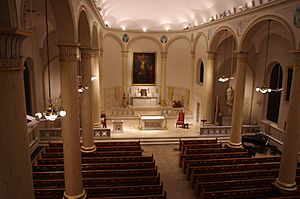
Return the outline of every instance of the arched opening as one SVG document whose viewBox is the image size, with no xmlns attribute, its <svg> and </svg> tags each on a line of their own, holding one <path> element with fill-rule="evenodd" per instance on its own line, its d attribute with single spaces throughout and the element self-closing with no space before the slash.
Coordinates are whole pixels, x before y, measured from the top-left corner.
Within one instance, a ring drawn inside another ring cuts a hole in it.
<svg viewBox="0 0 300 199">
<path fill-rule="evenodd" d="M 278 122 L 278 119 L 280 106 L 281 92 L 272 92 L 267 96 L 269 97 L 268 101 L 267 114 L 267 119 L 276 123 Z M 281 65 L 278 63 L 276 63 L 273 68 L 271 74 L 270 78 L 269 83 L 270 88 L 275 89 L 280 88 L 282 87 L 282 83 L 283 73 Z"/>
<path fill-rule="evenodd" d="M 204 65 L 203 61 L 201 61 L 200 66 L 199 77 L 200 75 L 199 80 L 199 82 L 203 84 L 204 80 Z"/>
<path fill-rule="evenodd" d="M 27 61 L 25 61 L 24 64 L 25 69 L 24 69 L 23 73 L 25 96 L 26 107 L 26 111 L 27 115 L 32 115 L 32 110 L 31 97 L 30 80 L 30 72 L 29 67 Z"/>
</svg>

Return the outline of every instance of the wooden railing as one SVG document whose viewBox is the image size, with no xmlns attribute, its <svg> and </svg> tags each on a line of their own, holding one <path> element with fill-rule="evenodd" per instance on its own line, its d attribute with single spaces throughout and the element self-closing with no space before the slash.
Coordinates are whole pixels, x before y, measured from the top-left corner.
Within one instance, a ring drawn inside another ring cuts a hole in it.
<svg viewBox="0 0 300 199">
<path fill-rule="evenodd" d="M 33 118 L 29 116 L 27 116 L 27 120 L 31 121 L 27 123 L 27 127 L 28 143 L 31 154 L 38 146 L 39 144 L 39 122 L 37 121 Z"/>
</svg>

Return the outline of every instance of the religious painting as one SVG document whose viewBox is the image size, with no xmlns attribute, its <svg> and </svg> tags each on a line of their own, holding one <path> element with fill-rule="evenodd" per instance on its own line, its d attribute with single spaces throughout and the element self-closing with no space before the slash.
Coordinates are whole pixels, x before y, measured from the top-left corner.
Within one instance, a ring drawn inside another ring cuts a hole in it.
<svg viewBox="0 0 300 199">
<path fill-rule="evenodd" d="M 133 53 L 133 74 L 132 83 L 135 85 L 153 85 L 155 84 L 156 70 L 155 72 L 156 67 L 155 62 L 156 64 L 156 54 L 154 53 Z"/>
</svg>

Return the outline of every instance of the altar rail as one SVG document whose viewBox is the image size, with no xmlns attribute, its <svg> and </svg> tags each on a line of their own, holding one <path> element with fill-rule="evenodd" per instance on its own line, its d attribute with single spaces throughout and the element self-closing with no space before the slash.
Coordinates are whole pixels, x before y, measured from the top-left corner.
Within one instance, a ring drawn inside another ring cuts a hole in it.
<svg viewBox="0 0 300 199">
<path fill-rule="evenodd" d="M 61 128 L 41 128 L 40 131 L 40 140 L 43 141 L 57 140 L 61 140 L 62 139 L 62 135 Z M 99 139 L 107 137 L 110 137 L 110 129 L 104 128 L 94 128 L 94 139 Z M 81 130 L 80 132 L 80 137 L 81 135 Z"/>
<path fill-rule="evenodd" d="M 205 127 L 200 127 L 200 135 L 214 135 L 218 136 L 221 135 L 228 136 L 230 135 L 231 127 L 232 126 L 203 126 Z M 242 132 L 243 134 L 250 133 L 258 132 L 260 130 L 260 126 L 258 125 L 243 125 L 242 128 Z"/>
<path fill-rule="evenodd" d="M 258 122 L 261 127 L 261 132 L 265 135 L 271 140 L 270 143 L 271 145 L 275 145 L 281 152 L 282 150 L 284 138 L 284 131 L 276 126 L 275 125 L 275 124 L 269 121 L 263 120 L 258 121 Z"/>
</svg>

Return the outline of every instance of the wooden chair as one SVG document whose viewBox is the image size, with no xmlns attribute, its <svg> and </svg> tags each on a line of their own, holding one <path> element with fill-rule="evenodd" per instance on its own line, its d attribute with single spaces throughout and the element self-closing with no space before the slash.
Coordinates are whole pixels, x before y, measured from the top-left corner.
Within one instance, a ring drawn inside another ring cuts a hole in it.
<svg viewBox="0 0 300 199">
<path fill-rule="evenodd" d="M 176 129 L 178 125 L 182 127 L 184 126 L 184 117 L 185 115 L 183 111 L 180 111 L 178 117 L 176 124 Z"/>
</svg>

